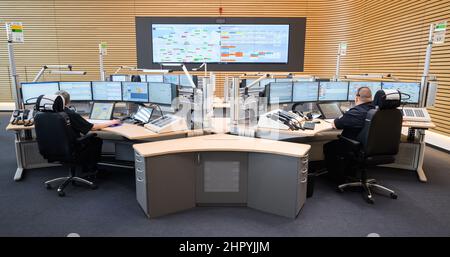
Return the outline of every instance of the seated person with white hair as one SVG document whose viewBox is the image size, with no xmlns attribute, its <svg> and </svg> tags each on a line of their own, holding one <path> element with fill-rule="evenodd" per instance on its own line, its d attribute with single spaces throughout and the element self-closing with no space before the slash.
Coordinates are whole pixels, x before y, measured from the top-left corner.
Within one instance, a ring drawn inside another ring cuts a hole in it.
<svg viewBox="0 0 450 257">
<path fill-rule="evenodd" d="M 356 140 L 358 135 L 364 126 L 365 121 L 368 111 L 375 108 L 372 102 L 372 93 L 369 87 L 359 87 L 355 99 L 355 106 L 347 111 L 340 117 L 335 119 L 332 124 L 334 129 L 341 129 L 343 130 L 341 135 L 350 139 Z M 329 174 L 338 184 L 344 183 L 346 176 L 354 176 L 354 171 L 351 166 L 351 161 L 346 160 L 346 155 L 349 151 L 345 148 L 345 144 L 339 139 L 338 139 L 325 144 L 323 148 L 327 167 Z"/>
<path fill-rule="evenodd" d="M 70 101 L 70 94 L 63 90 L 61 90 L 55 93 L 64 98 L 65 106 L 64 111 L 69 117 L 72 129 L 77 137 L 81 137 L 81 134 L 86 134 L 91 131 L 101 130 L 102 129 L 120 123 L 120 120 L 112 120 L 104 123 L 98 124 L 93 124 L 89 122 L 74 111 L 68 108 Z M 80 159 L 83 160 L 83 172 L 97 172 L 97 164 L 100 160 L 102 145 L 102 139 L 97 137 L 92 137 L 84 149 L 80 154 Z"/>
</svg>

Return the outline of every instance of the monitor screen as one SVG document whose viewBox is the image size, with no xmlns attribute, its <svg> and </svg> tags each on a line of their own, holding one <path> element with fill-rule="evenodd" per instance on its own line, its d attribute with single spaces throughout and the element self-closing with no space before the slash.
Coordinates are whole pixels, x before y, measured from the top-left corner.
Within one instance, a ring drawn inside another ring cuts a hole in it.
<svg viewBox="0 0 450 257">
<path fill-rule="evenodd" d="M 186 75 L 185 76 L 184 74 L 179 76 L 179 85 L 181 86 L 188 87 L 192 87 L 192 85 L 190 84 L 188 79 Z M 192 80 L 196 87 L 198 84 L 198 78 L 195 74 L 194 76 L 191 75 Z"/>
<path fill-rule="evenodd" d="M 71 102 L 72 101 L 92 101 L 92 97 L 91 82 L 89 81 L 85 81 L 81 82 L 59 82 L 60 91 L 61 90 L 63 90 L 69 93 Z"/>
<path fill-rule="evenodd" d="M 268 103 L 270 104 L 279 103 L 288 103 L 292 102 L 292 83 L 282 82 L 276 82 L 274 83 L 270 83 L 269 86 L 269 99 Z"/>
<path fill-rule="evenodd" d="M 319 85 L 319 101 L 347 101 L 348 91 L 348 87 L 349 83 L 347 82 L 320 82 Z"/>
<path fill-rule="evenodd" d="M 289 36 L 289 24 L 275 24 L 271 25 L 259 24 L 152 24 L 152 39 L 153 63 L 201 63 L 205 62 L 214 63 L 288 63 Z"/>
<path fill-rule="evenodd" d="M 59 89 L 58 82 L 34 82 L 30 83 L 21 83 L 23 101 L 25 104 L 36 103 L 37 98 L 41 95 L 54 95 Z"/>
<path fill-rule="evenodd" d="M 348 101 L 353 101 L 355 100 L 355 96 L 359 88 L 363 87 L 367 87 L 371 90 L 372 96 L 373 97 L 377 91 L 381 89 L 381 82 L 350 82 L 349 87 L 348 97 Z"/>
<path fill-rule="evenodd" d="M 317 82 L 295 82 L 293 85 L 293 102 L 314 102 L 318 100 L 318 91 L 319 83 Z"/>
<path fill-rule="evenodd" d="M 114 108 L 114 103 L 101 103 L 95 102 L 97 103 L 94 103 L 91 110 L 90 119 L 97 120 L 110 120 L 112 117 L 113 112 Z"/>
<path fill-rule="evenodd" d="M 96 82 L 92 82 L 93 100 L 96 101 L 121 101 L 122 99 L 122 95 L 121 82 L 108 82 L 98 81 Z"/>
<path fill-rule="evenodd" d="M 176 85 L 175 85 L 168 83 L 149 83 L 149 102 L 151 103 L 165 105 L 170 105 L 172 104 L 172 100 L 176 97 Z"/>
<path fill-rule="evenodd" d="M 111 81 L 120 81 L 118 82 L 125 81 L 129 81 L 129 76 L 125 74 L 114 74 L 112 75 L 111 76 Z"/>
<path fill-rule="evenodd" d="M 149 101 L 148 88 L 148 83 L 144 82 L 122 82 L 122 97 L 123 101 L 128 102 L 137 102 L 146 103 Z"/>
<path fill-rule="evenodd" d="M 146 75 L 146 81 L 149 82 L 157 82 L 162 83 L 164 82 L 163 75 Z"/>
<path fill-rule="evenodd" d="M 409 99 L 405 99 L 409 97 L 407 96 L 402 94 L 401 99 L 402 97 L 402 102 L 417 104 L 419 103 L 420 89 L 420 83 L 416 82 L 382 82 L 382 89 L 396 89 L 398 90 L 402 93 L 410 95 Z"/>
<path fill-rule="evenodd" d="M 177 85 L 179 84 L 179 75 L 164 75 L 163 78 L 163 82 L 165 83 L 169 83 Z"/>
</svg>

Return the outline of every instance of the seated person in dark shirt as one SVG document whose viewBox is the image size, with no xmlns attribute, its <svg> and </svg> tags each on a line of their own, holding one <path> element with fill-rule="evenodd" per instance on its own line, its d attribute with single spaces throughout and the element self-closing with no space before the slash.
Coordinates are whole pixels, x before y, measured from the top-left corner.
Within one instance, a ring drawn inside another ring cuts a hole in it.
<svg viewBox="0 0 450 257">
<path fill-rule="evenodd" d="M 63 90 L 61 90 L 55 93 L 63 97 L 66 105 L 64 110 L 70 118 L 71 126 L 74 132 L 77 137 L 81 137 L 81 134 L 86 134 L 90 131 L 100 130 L 107 127 L 120 123 L 120 120 L 112 120 L 108 122 L 100 124 L 93 124 L 89 122 L 74 111 L 68 108 L 68 106 L 70 103 L 70 94 Z M 80 153 L 79 158 L 83 164 L 83 172 L 96 172 L 97 168 L 96 166 L 100 159 L 102 146 L 102 139 L 97 137 L 92 137 L 89 142 L 85 145 L 83 145 L 83 149 Z"/>
<path fill-rule="evenodd" d="M 332 124 L 335 129 L 343 129 L 342 136 L 355 140 L 362 129 L 364 125 L 365 119 L 368 111 L 374 108 L 372 104 L 372 95 L 371 91 L 367 86 L 359 88 L 355 97 L 355 107 L 351 108 L 340 117 L 334 120 Z M 325 159 L 329 175 L 339 184 L 344 183 L 346 176 L 354 176 L 354 170 L 351 164 L 352 162 L 348 155 L 349 150 L 345 148 L 343 143 L 340 139 L 324 144 L 324 151 Z"/>
</svg>

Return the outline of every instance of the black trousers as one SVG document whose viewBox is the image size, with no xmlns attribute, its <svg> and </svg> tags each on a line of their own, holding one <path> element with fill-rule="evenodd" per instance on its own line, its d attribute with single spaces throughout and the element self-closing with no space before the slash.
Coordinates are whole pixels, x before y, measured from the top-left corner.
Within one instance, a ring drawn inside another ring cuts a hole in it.
<svg viewBox="0 0 450 257">
<path fill-rule="evenodd" d="M 356 173 L 356 168 L 354 164 L 354 159 L 351 150 L 347 148 L 345 143 L 339 139 L 327 143 L 324 145 L 323 150 L 325 156 L 326 166 L 328 171 L 328 175 L 332 180 L 338 184 L 346 183 L 348 177 L 355 177 Z"/>
<path fill-rule="evenodd" d="M 83 172 L 92 172 L 96 170 L 97 166 L 97 164 L 100 160 L 103 140 L 101 138 L 95 137 L 90 137 L 87 142 L 81 146 L 81 149 L 79 150 L 78 161 L 82 166 L 83 168 Z"/>
</svg>

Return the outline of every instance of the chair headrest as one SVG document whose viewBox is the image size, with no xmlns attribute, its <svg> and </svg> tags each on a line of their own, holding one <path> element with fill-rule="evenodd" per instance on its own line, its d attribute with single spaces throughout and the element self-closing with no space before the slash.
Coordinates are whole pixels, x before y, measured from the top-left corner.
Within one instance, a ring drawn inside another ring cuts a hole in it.
<svg viewBox="0 0 450 257">
<path fill-rule="evenodd" d="M 401 94 L 398 90 L 392 89 L 385 89 L 381 90 L 378 90 L 374 96 L 373 105 L 377 106 L 380 109 L 393 109 L 399 107 L 401 103 Z"/>
<path fill-rule="evenodd" d="M 64 111 L 65 102 L 63 97 L 59 95 L 42 95 L 37 98 L 35 109 L 38 111 L 45 112 L 60 112 Z"/>
</svg>

